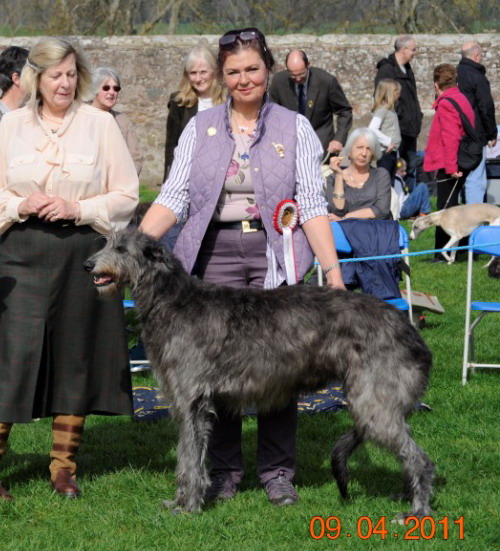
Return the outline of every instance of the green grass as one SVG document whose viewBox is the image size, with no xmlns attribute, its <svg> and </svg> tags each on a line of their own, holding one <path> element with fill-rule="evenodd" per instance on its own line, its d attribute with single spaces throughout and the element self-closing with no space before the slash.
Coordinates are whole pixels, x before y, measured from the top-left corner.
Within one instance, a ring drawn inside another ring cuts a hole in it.
<svg viewBox="0 0 500 551">
<path fill-rule="evenodd" d="M 252 550 L 329 549 L 453 549 L 490 550 L 500 545 L 500 496 L 499 418 L 500 372 L 492 370 L 478 370 L 464 388 L 461 384 L 466 264 L 463 260 L 452 266 L 426 263 L 427 256 L 411 258 L 413 289 L 436 294 L 447 312 L 442 315 L 428 313 L 422 333 L 434 355 L 434 370 L 424 401 L 432 406 L 433 412 L 417 412 L 410 420 L 416 440 L 427 451 L 437 467 L 433 505 L 436 521 L 449 518 L 449 539 L 444 541 L 442 524 L 436 524 L 436 535 L 429 540 L 405 541 L 405 528 L 389 523 L 396 512 L 407 509 L 409 504 L 393 502 L 387 496 L 400 488 L 400 471 L 393 456 L 370 445 L 358 449 L 351 459 L 351 500 L 343 502 L 331 477 L 328 458 L 332 442 L 352 425 L 346 412 L 300 417 L 296 482 L 301 499 L 295 507 L 278 509 L 269 504 L 255 474 L 255 419 L 244 420 L 244 452 L 247 468 L 241 491 L 233 501 L 216 505 L 200 515 L 173 516 L 160 508 L 160 501 L 174 496 L 176 427 L 168 420 L 152 424 L 125 418 L 89 417 L 79 458 L 79 480 L 85 496 L 75 501 L 64 500 L 52 494 L 48 481 L 48 453 L 50 446 L 50 420 L 15 426 L 10 439 L 11 447 L 2 464 L 2 477 L 16 498 L 12 504 L 0 503 L 0 544 L 2 551 L 58 550 L 99 551 Z M 478 329 L 478 354 L 485 362 L 498 360 L 498 318 L 485 319 Z M 342 524 L 341 536 L 334 542 L 325 537 L 315 542 L 309 534 L 310 519 L 317 515 L 325 519 L 336 515 Z M 482 256 L 473 268 L 482 299 L 499 300 L 500 282 L 489 278 L 482 267 L 488 258 Z M 359 517 L 368 516 L 374 523 L 386 515 L 388 533 L 384 542 L 378 533 L 363 541 L 356 533 Z M 412 243 L 412 251 L 433 248 L 433 233 L 429 230 Z M 458 540 L 459 526 L 452 521 L 464 516 L 465 540 Z M 136 384 L 151 383 L 150 376 L 134 376 Z"/>
</svg>

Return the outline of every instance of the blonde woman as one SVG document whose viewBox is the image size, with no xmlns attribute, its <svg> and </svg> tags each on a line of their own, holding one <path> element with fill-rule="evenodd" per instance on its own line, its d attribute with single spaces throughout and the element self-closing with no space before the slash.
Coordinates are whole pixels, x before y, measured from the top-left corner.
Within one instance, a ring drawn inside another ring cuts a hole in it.
<svg viewBox="0 0 500 551">
<path fill-rule="evenodd" d="M 372 119 L 368 127 L 376 135 L 383 152 L 382 156 L 377 163 L 377 166 L 384 168 L 389 172 L 392 182 L 395 176 L 397 157 L 397 150 L 401 142 L 401 136 L 398 117 L 395 111 L 395 105 L 401 93 L 401 84 L 395 80 L 389 79 L 382 79 L 378 84 L 375 92 L 374 105 L 372 111 Z"/>
<path fill-rule="evenodd" d="M 167 120 L 167 131 L 165 151 L 165 160 L 164 181 L 168 175 L 174 156 L 174 150 L 177 146 L 180 136 L 190 119 L 199 112 L 224 102 L 225 98 L 225 92 L 217 76 L 217 66 L 215 54 L 208 47 L 202 45 L 194 47 L 187 55 L 184 64 L 183 75 L 179 86 L 179 90 L 171 95 L 168 104 L 169 112 Z"/>
<path fill-rule="evenodd" d="M 75 460 L 86 414 L 130 414 L 132 410 L 131 387 L 123 311 L 120 298 L 110 301 L 99 300 L 92 280 L 82 269 L 83 262 L 104 245 L 99 235 L 126 227 L 138 202 L 138 178 L 124 139 L 113 117 L 84 103 L 90 96 L 91 75 L 86 61 L 78 50 L 63 39 L 46 39 L 31 48 L 20 82 L 29 96 L 26 106 L 4 115 L 0 127 L 0 271 L 1 277 L 0 340 L 0 457 L 4 454 L 12 423 L 29 422 L 34 418 L 52 417 L 51 480 L 55 493 L 73 499 L 79 496 Z M 0 499 L 12 500 L 11 493 L 0 485 Z"/>
</svg>

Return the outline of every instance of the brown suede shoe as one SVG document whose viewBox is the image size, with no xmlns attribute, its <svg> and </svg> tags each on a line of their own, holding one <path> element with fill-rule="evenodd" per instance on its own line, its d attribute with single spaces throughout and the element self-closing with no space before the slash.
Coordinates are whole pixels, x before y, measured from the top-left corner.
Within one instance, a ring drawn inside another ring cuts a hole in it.
<svg viewBox="0 0 500 551">
<path fill-rule="evenodd" d="M 69 498 L 76 498 L 80 496 L 81 492 L 76 482 L 72 477 L 71 473 L 69 469 L 61 469 L 57 474 L 55 480 L 51 482 L 54 489 L 59 495 Z"/>
<path fill-rule="evenodd" d="M 0 484 L 0 499 L 3 499 L 7 501 L 11 501 L 13 500 L 13 496 Z"/>
</svg>

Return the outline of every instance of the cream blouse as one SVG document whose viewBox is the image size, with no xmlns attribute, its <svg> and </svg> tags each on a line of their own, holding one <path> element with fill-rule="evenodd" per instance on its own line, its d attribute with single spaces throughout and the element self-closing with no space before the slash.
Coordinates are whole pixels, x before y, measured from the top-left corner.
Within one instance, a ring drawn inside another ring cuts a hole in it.
<svg viewBox="0 0 500 551">
<path fill-rule="evenodd" d="M 74 103 L 68 111 L 59 130 L 54 134 L 29 106 L 10 112 L 3 117 L 0 124 L 0 234 L 4 233 L 13 223 L 21 223 L 28 219 L 18 214 L 19 205 L 34 192 L 41 192 L 49 196 L 58 196 L 68 201 L 78 202 L 81 214 L 75 225 L 89 225 L 98 232 L 104 234 L 127 227 L 138 201 L 139 183 L 137 173 L 120 129 L 111 114 L 88 105 Z"/>
</svg>

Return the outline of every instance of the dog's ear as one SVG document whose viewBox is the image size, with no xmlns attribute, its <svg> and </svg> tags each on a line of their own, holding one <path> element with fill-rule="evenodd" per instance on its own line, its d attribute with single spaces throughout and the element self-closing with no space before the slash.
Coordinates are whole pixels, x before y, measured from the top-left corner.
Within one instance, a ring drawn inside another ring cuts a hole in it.
<svg viewBox="0 0 500 551">
<path fill-rule="evenodd" d="M 164 249 L 160 242 L 156 243 L 148 243 L 143 249 L 144 257 L 148 260 L 152 262 L 160 262 L 160 263 L 165 261 L 164 253 Z"/>
</svg>

